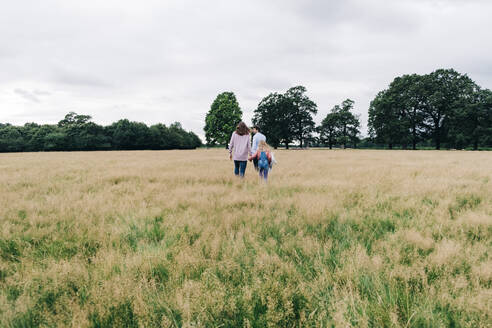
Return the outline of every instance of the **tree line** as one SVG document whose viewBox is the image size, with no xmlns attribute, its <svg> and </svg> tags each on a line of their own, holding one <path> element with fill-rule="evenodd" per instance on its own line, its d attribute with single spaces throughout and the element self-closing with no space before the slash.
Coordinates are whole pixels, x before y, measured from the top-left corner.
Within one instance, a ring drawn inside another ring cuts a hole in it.
<svg viewBox="0 0 492 328">
<path fill-rule="evenodd" d="M 387 144 L 390 149 L 397 144 L 404 148 L 411 147 L 416 150 L 417 144 L 431 141 L 437 150 L 443 147 L 460 149 L 471 147 L 476 150 L 480 147 L 490 147 L 492 143 L 492 91 L 482 88 L 466 75 L 461 74 L 452 69 L 439 69 L 429 74 L 421 75 L 415 74 L 396 77 L 387 90 L 380 91 L 370 105 L 368 126 L 370 135 L 375 141 Z"/>
<path fill-rule="evenodd" d="M 282 145 L 288 149 L 292 143 L 296 143 L 301 147 L 312 145 L 327 145 L 331 148 L 335 145 L 340 145 L 344 147 L 351 145 L 356 146 L 360 136 L 360 124 L 359 117 L 352 112 L 354 103 L 350 98 L 346 100 L 340 105 L 336 105 L 319 126 L 315 124 L 313 116 L 318 112 L 316 103 L 306 95 L 307 89 L 303 86 L 296 86 L 289 89 L 284 93 L 271 93 L 262 100 L 254 111 L 253 124 L 259 127 L 261 132 L 267 136 L 268 143 L 276 148 Z M 233 92 L 225 92 L 218 95 L 206 116 L 205 133 L 207 145 L 226 145 L 235 127 L 242 120 L 242 112 Z"/>
<path fill-rule="evenodd" d="M 469 148 L 492 147 L 492 91 L 480 87 L 466 75 L 461 74 L 452 69 L 440 69 L 426 75 L 405 75 L 395 78 L 388 88 L 378 93 L 370 105 L 368 126 L 369 136 L 365 138 L 360 137 L 360 117 L 353 113 L 354 101 L 347 99 L 340 104 L 334 106 L 317 127 L 312 117 L 318 113 L 317 104 L 306 96 L 306 87 L 298 86 L 289 89 L 284 93 L 271 93 L 261 100 L 254 112 L 252 123 L 258 126 L 267 137 L 269 143 L 275 147 L 283 145 L 287 148 L 293 143 L 303 147 L 307 146 L 346 147 L 387 147 L 391 149 L 396 147 L 417 149 L 418 146 L 434 146 L 437 150 L 442 147 L 460 149 Z M 242 118 L 242 112 L 233 92 L 225 92 L 218 95 L 206 116 L 205 133 L 207 145 L 226 145 L 236 125 Z"/>
<path fill-rule="evenodd" d="M 22 126 L 16 126 L 9 124 L 0 124 L 0 152 L 45 151 L 76 151 L 99 150 L 139 150 L 150 149 L 154 150 L 175 149 L 193 149 L 202 146 L 200 138 L 192 132 L 185 131 L 178 121 L 168 126 L 159 123 L 148 127 L 145 123 L 129 121 L 128 119 L 122 119 L 108 126 L 102 126 L 92 122 L 91 116 L 70 112 L 57 124 L 45 124 L 27 123 Z"/>
</svg>

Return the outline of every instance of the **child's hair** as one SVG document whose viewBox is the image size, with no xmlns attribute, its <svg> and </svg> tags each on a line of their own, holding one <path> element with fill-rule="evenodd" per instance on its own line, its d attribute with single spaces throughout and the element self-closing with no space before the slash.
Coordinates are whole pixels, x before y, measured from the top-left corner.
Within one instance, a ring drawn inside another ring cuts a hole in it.
<svg viewBox="0 0 492 328">
<path fill-rule="evenodd" d="M 263 151 L 270 151 L 270 146 L 263 140 L 261 140 L 258 145 L 258 150 Z"/>
</svg>

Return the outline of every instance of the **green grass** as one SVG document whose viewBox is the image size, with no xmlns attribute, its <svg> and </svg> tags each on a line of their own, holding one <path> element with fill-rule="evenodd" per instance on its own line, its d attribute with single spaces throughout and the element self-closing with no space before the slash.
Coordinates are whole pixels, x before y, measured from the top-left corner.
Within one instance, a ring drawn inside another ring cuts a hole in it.
<svg viewBox="0 0 492 328">
<path fill-rule="evenodd" d="M 489 327 L 491 322 L 490 299 L 491 288 L 492 198 L 491 172 L 486 169 L 490 154 L 477 152 L 284 151 L 277 154 L 280 165 L 273 170 L 269 184 L 260 184 L 250 167 L 245 180 L 235 180 L 222 149 L 191 152 L 134 152 L 43 154 L 26 154 L 3 158 L 4 171 L 0 176 L 0 222 L 3 228 L 0 234 L 0 327 L 46 327 L 69 326 L 96 327 Z"/>
</svg>

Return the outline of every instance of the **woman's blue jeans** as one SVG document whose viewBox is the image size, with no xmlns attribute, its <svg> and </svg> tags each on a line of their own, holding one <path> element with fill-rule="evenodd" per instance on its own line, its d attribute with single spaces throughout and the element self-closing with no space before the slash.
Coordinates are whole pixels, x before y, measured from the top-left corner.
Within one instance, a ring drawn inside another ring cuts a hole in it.
<svg viewBox="0 0 492 328">
<path fill-rule="evenodd" d="M 240 161 L 234 160 L 235 168 L 234 172 L 236 176 L 244 177 L 247 164 L 247 161 Z"/>
</svg>

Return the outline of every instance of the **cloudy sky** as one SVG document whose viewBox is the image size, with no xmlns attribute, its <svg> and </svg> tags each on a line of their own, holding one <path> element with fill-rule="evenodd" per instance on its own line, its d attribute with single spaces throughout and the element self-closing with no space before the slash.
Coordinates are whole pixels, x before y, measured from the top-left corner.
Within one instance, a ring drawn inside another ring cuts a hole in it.
<svg viewBox="0 0 492 328">
<path fill-rule="evenodd" d="M 355 112 L 360 113 L 365 132 L 368 104 L 377 92 L 385 88 L 395 76 L 408 73 L 426 73 L 439 68 L 454 68 L 468 75 L 483 87 L 492 88 L 492 0 L 356 0 L 144 0 L 136 1 L 114 0 L 21 0 L 11 1 L 3 0 L 0 13 L 0 121 L 21 124 L 27 122 L 56 123 L 69 111 L 92 115 L 95 122 L 106 125 L 123 117 L 150 124 L 161 122 L 168 124 L 178 120 L 187 129 L 203 136 L 204 117 L 216 95 L 224 91 L 234 91 L 248 123 L 256 106 L 264 96 L 300 84 L 307 87 L 309 96 L 318 104 L 318 123 L 333 106 L 348 98 L 355 100 Z"/>
</svg>

